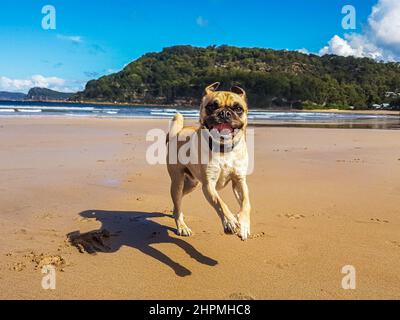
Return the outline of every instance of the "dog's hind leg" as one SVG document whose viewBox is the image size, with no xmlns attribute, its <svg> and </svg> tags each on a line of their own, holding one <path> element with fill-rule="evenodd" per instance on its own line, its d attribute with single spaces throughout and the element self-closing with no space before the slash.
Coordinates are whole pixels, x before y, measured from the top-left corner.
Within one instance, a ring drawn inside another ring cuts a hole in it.
<svg viewBox="0 0 400 320">
<path fill-rule="evenodd" d="M 184 196 L 190 193 L 195 190 L 198 185 L 199 185 L 199 181 L 190 174 L 185 173 L 184 179 L 183 196 Z"/>
<path fill-rule="evenodd" d="M 171 187 L 170 191 L 174 207 L 173 211 L 175 220 L 177 227 L 177 234 L 181 236 L 191 236 L 193 231 L 189 228 L 184 221 L 184 217 L 181 206 L 182 202 L 182 198 L 184 194 L 185 176 L 184 172 L 176 172 L 173 174 L 171 174 Z"/>
</svg>

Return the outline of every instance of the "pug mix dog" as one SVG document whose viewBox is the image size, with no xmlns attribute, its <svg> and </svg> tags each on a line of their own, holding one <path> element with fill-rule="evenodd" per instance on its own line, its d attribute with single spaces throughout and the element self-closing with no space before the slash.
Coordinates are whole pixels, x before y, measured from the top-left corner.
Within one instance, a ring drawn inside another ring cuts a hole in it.
<svg viewBox="0 0 400 320">
<path fill-rule="evenodd" d="M 250 209 L 249 192 L 246 180 L 248 161 L 248 156 L 245 138 L 248 110 L 245 91 L 241 88 L 235 86 L 229 91 L 216 91 L 221 83 L 217 82 L 207 87 L 200 108 L 200 127 L 183 127 L 183 115 L 177 113 L 172 120 L 167 139 L 168 148 L 167 161 L 167 166 L 171 181 L 171 195 L 174 207 L 173 212 L 177 227 L 177 234 L 183 236 L 191 236 L 192 232 L 185 222 L 181 206 L 183 197 L 191 192 L 200 184 L 205 197 L 217 213 L 221 220 L 226 233 L 237 234 L 242 240 L 246 240 L 250 234 Z M 239 214 L 233 214 L 217 191 L 227 186 L 231 181 L 234 194 L 240 206 Z M 196 161 L 183 161 L 181 155 L 183 153 Z"/>
</svg>

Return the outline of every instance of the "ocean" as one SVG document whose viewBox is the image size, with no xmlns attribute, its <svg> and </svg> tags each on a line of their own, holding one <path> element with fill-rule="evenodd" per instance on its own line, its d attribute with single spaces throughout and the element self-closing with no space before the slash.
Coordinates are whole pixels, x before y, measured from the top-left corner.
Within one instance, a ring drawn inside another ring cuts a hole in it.
<svg viewBox="0 0 400 320">
<path fill-rule="evenodd" d="M 50 102 L 6 101 L 0 101 L 0 118 L 5 117 L 86 117 L 109 118 L 151 118 L 156 119 L 171 118 L 176 112 L 180 112 L 188 119 L 197 119 L 199 115 L 198 109 L 192 108 L 167 107 L 151 106 L 139 106 L 95 104 L 65 103 Z M 251 110 L 248 115 L 250 124 L 272 126 L 294 126 L 348 128 L 398 129 L 400 129 L 400 112 L 398 115 L 372 114 L 325 112 L 300 111 L 296 112 L 290 111 L 277 111 Z"/>
</svg>

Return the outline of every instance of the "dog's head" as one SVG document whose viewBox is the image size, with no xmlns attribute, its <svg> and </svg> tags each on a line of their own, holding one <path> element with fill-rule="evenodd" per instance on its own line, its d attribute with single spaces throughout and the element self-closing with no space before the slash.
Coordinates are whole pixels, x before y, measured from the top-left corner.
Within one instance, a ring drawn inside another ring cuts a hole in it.
<svg viewBox="0 0 400 320">
<path fill-rule="evenodd" d="M 233 143 L 243 135 L 247 125 L 247 115 L 248 109 L 246 95 L 245 91 L 241 88 L 236 86 L 232 87 L 230 91 L 216 91 L 221 83 L 217 82 L 207 87 L 201 104 L 200 113 L 200 122 L 201 126 L 209 131 L 214 139 L 218 136 L 219 143 L 230 144 L 228 143 Z"/>
</svg>

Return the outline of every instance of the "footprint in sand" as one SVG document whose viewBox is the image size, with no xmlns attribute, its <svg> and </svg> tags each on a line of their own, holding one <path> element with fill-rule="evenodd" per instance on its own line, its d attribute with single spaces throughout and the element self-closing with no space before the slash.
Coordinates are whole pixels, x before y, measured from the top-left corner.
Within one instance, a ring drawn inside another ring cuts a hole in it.
<svg viewBox="0 0 400 320">
<path fill-rule="evenodd" d="M 282 270 L 289 268 L 292 266 L 295 266 L 295 264 L 285 263 L 279 263 L 275 266 L 278 268 Z"/>
<path fill-rule="evenodd" d="M 26 235 L 28 233 L 27 230 L 22 228 L 22 229 L 17 230 L 13 233 L 15 234 L 19 234 Z"/>
<path fill-rule="evenodd" d="M 148 237 L 151 238 L 155 238 L 161 234 L 161 232 L 152 232 L 150 236 Z"/>
<path fill-rule="evenodd" d="M 34 269 L 36 270 L 40 269 L 44 266 L 49 265 L 53 265 L 56 269 L 60 271 L 64 271 L 64 267 L 68 265 L 66 262 L 65 258 L 59 255 L 55 255 L 40 253 L 42 254 L 37 254 L 34 252 L 32 252 L 26 255 L 25 254 L 25 258 L 28 258 L 30 262 L 34 264 Z"/>
<path fill-rule="evenodd" d="M 341 159 L 337 159 L 336 162 L 341 163 L 363 163 L 366 161 L 359 158 L 353 158 L 355 159 L 347 160 Z"/>
<path fill-rule="evenodd" d="M 389 223 L 389 221 L 387 220 L 382 220 L 378 218 L 371 218 L 370 221 L 374 223 Z"/>
<path fill-rule="evenodd" d="M 70 233 L 67 236 L 66 242 L 70 245 L 76 247 L 81 254 L 86 252 L 93 255 L 96 255 L 96 252 L 110 252 L 111 248 L 108 244 L 109 239 L 113 236 L 117 236 L 117 234 L 111 234 L 107 229 L 103 229 L 100 231 L 94 231 L 82 234 L 78 231 Z"/>
<path fill-rule="evenodd" d="M 255 300 L 255 297 L 252 295 L 239 292 L 238 293 L 234 293 L 230 294 L 228 298 L 234 300 Z"/>
<path fill-rule="evenodd" d="M 400 241 L 388 241 L 388 243 L 389 243 L 395 247 L 398 248 L 400 248 Z"/>
<path fill-rule="evenodd" d="M 358 220 L 355 222 L 360 223 L 367 223 L 382 224 L 386 224 L 390 222 L 387 220 L 376 218 L 371 218 L 371 219 L 367 221 L 362 221 Z"/>
<path fill-rule="evenodd" d="M 290 214 L 280 215 L 279 213 L 278 217 L 285 217 L 289 219 L 302 219 L 306 218 L 306 216 L 302 214 Z"/>
<path fill-rule="evenodd" d="M 51 213 L 45 213 L 35 216 L 35 218 L 43 219 L 45 220 L 49 220 L 55 218 L 60 217 L 59 215 L 55 215 Z"/>
<path fill-rule="evenodd" d="M 9 269 L 13 271 L 17 271 L 18 272 L 23 271 L 26 267 L 26 265 L 22 262 L 15 262 Z"/>
<path fill-rule="evenodd" d="M 42 254 L 37 254 L 32 251 L 29 253 L 24 255 L 23 258 L 28 260 L 26 261 L 19 261 L 15 262 L 10 266 L 9 270 L 20 272 L 27 268 L 28 263 L 32 263 L 36 271 L 47 265 L 52 265 L 59 271 L 64 271 L 64 267 L 70 265 L 66 262 L 65 258 L 59 255 L 55 255 L 40 253 Z"/>
<path fill-rule="evenodd" d="M 249 236 L 249 239 L 253 239 L 262 238 L 266 236 L 265 232 L 258 232 L 260 233 L 252 234 Z"/>
</svg>

